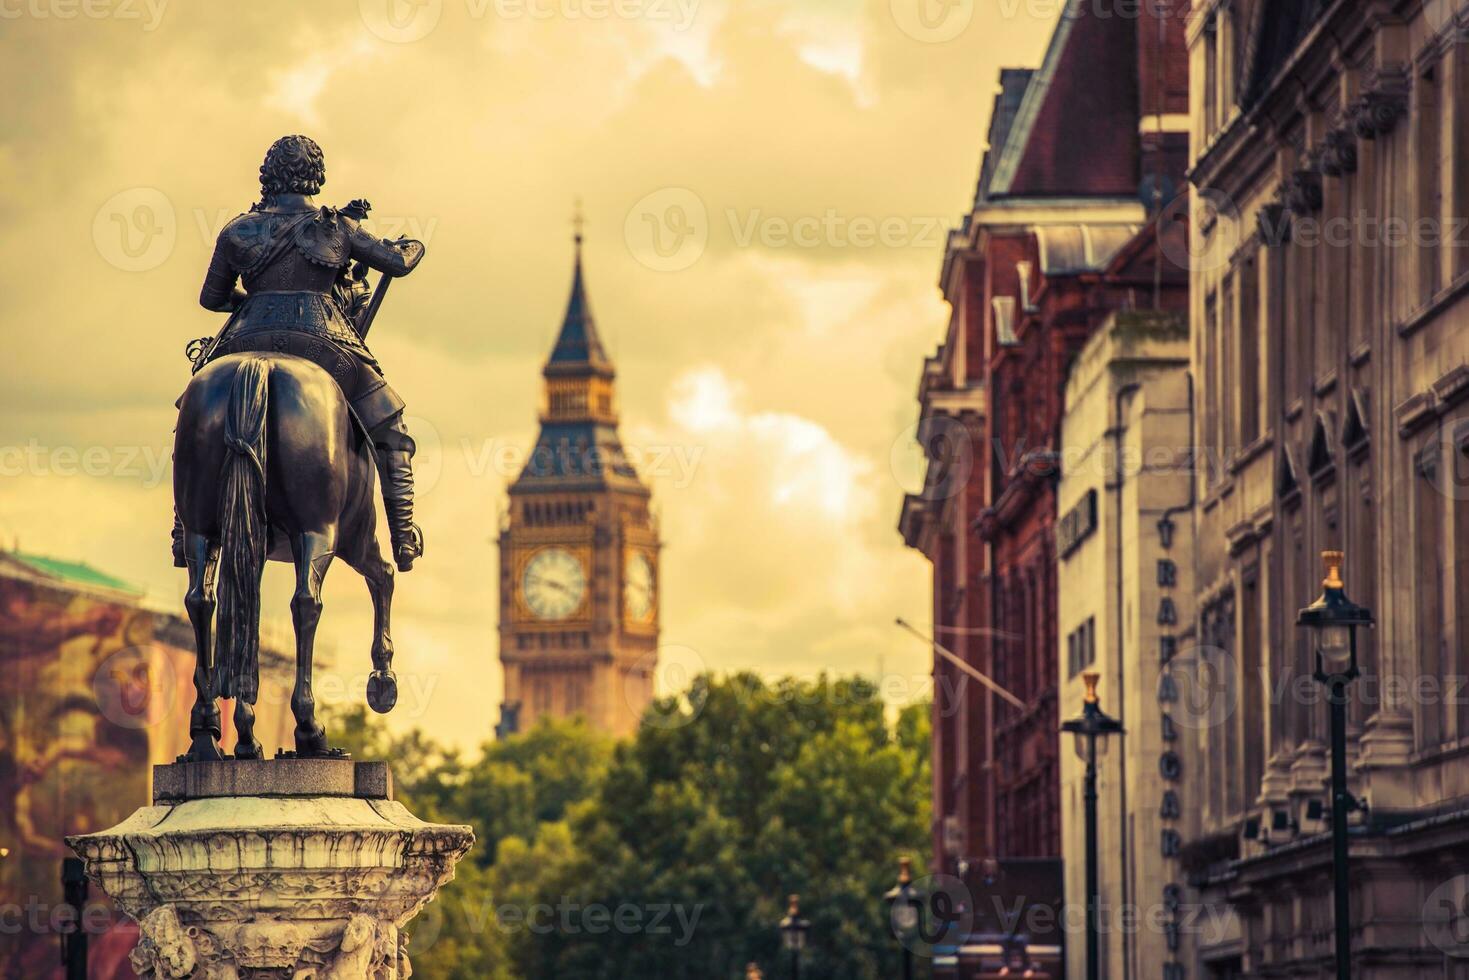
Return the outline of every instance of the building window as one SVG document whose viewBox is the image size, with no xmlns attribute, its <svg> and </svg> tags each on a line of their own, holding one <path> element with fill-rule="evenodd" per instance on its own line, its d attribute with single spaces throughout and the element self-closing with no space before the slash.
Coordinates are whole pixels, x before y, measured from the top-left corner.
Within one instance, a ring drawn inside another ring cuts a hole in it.
<svg viewBox="0 0 1469 980">
<path fill-rule="evenodd" d="M 1068 677 L 1073 678 L 1092 666 L 1096 660 L 1095 617 L 1089 617 L 1067 636 L 1068 663 Z"/>
<path fill-rule="evenodd" d="M 1352 389 L 1348 394 L 1348 411 L 1342 439 L 1347 455 L 1348 479 L 1344 486 L 1346 558 L 1351 594 L 1355 601 L 1370 608 L 1377 608 L 1377 532 L 1371 475 L 1371 452 L 1364 421 L 1366 392 Z M 1352 707 L 1351 721 L 1360 726 L 1376 710 L 1381 694 L 1381 685 L 1377 683 L 1376 629 L 1358 630 L 1359 667 L 1367 683 L 1356 685 L 1359 697 Z"/>
<path fill-rule="evenodd" d="M 1439 243 L 1439 233 L 1442 227 L 1442 124 L 1440 66 L 1430 65 L 1421 71 L 1414 85 L 1417 216 L 1416 251 L 1418 267 L 1418 305 L 1427 305 L 1441 286 L 1441 257 Z"/>
<path fill-rule="evenodd" d="M 1234 288 L 1234 277 L 1225 279 L 1217 316 L 1217 355 L 1219 366 L 1220 382 L 1216 440 L 1221 460 L 1227 463 L 1238 448 L 1234 426 L 1234 410 L 1236 393 L 1235 368 L 1236 344 L 1233 329 L 1235 316 L 1234 303 L 1236 292 Z"/>
<path fill-rule="evenodd" d="M 1455 705 L 1455 734 L 1461 739 L 1469 735 L 1469 699 L 1463 695 L 1469 688 L 1469 500 L 1465 497 L 1469 486 L 1469 422 L 1460 425 L 1455 434 L 1451 465 L 1453 471 L 1444 482 L 1447 497 L 1451 500 L 1453 525 L 1450 555 L 1454 585 L 1454 611 L 1455 637 L 1453 662 L 1447 666 L 1449 675 L 1445 684 L 1445 701 Z"/>
<path fill-rule="evenodd" d="M 1442 562 L 1443 498 L 1438 485 L 1439 471 L 1438 442 L 1430 442 L 1416 459 L 1417 478 L 1414 484 L 1414 532 L 1416 569 L 1414 597 L 1417 614 L 1417 645 L 1421 658 L 1419 674 L 1428 677 L 1442 677 L 1444 673 L 1443 643 L 1444 589 Z M 1439 745 L 1444 735 L 1442 702 L 1434 701 L 1420 704 L 1419 733 L 1419 748 L 1430 748 Z"/>
<path fill-rule="evenodd" d="M 1314 564 L 1307 565 L 1305 551 L 1304 516 L 1297 493 L 1293 505 L 1286 510 L 1284 532 L 1277 546 L 1281 549 L 1279 605 L 1276 611 L 1280 625 L 1275 632 L 1280 641 L 1273 653 L 1275 662 L 1272 688 L 1289 692 L 1304 677 L 1309 677 L 1315 667 L 1301 668 L 1310 663 L 1310 642 L 1305 630 L 1296 627 L 1295 618 L 1299 609 L 1315 597 L 1307 598 Z M 1309 713 L 1295 697 L 1282 697 L 1278 703 L 1273 750 L 1284 759 L 1299 745 L 1309 737 Z"/>
<path fill-rule="evenodd" d="M 992 304 L 997 341 L 1000 346 L 1013 346 L 1018 343 L 1015 320 L 1016 300 L 1014 296 L 997 296 L 992 299 Z"/>
<path fill-rule="evenodd" d="M 1241 449 L 1252 444 L 1260 437 L 1260 424 L 1263 396 L 1260 390 L 1260 365 L 1261 351 L 1259 321 L 1260 303 L 1258 252 L 1252 252 L 1241 264 L 1238 272 L 1239 314 L 1238 346 L 1240 385 L 1239 424 Z"/>
<path fill-rule="evenodd" d="M 1235 606 L 1233 593 L 1226 593 L 1205 606 L 1201 614 L 1200 633 L 1204 647 L 1194 669 L 1200 672 L 1197 684 L 1199 689 L 1213 692 L 1206 706 L 1206 748 L 1208 780 L 1206 794 L 1209 815 L 1217 822 L 1224 822 L 1241 810 L 1242 771 L 1238 761 L 1243 733 L 1235 728 L 1240 722 L 1231 718 L 1235 698 L 1230 693 L 1237 690 L 1237 651 L 1235 647 Z"/>
<path fill-rule="evenodd" d="M 1219 121 L 1219 80 L 1217 38 L 1217 20 L 1212 16 L 1205 26 L 1203 36 L 1199 42 L 1203 49 L 1203 83 L 1202 87 L 1204 136 L 1205 145 L 1212 138 L 1218 127 Z"/>
<path fill-rule="evenodd" d="M 1288 281 L 1293 291 L 1291 306 L 1293 314 L 1285 341 L 1289 355 L 1287 381 L 1287 390 L 1292 397 L 1309 401 L 1312 393 L 1313 339 L 1321 327 L 1317 321 L 1319 309 L 1318 294 L 1320 287 L 1318 254 L 1320 250 L 1320 241 L 1307 245 L 1293 241 L 1290 248 Z"/>
<path fill-rule="evenodd" d="M 1268 702 L 1261 667 L 1262 623 L 1263 615 L 1258 564 L 1247 566 L 1242 575 L 1241 610 L 1241 640 L 1239 647 L 1241 686 L 1240 737 L 1243 744 L 1243 802 L 1246 806 L 1256 798 L 1264 775 L 1266 742 L 1261 735 L 1265 730 Z"/>
<path fill-rule="evenodd" d="M 1201 449 L 1205 463 L 1205 487 L 1212 487 L 1222 475 L 1220 449 L 1217 441 L 1218 409 L 1222 379 L 1216 345 L 1218 332 L 1217 309 L 1218 305 L 1216 295 L 1212 292 L 1206 296 L 1204 303 L 1204 321 L 1201 342 L 1201 359 L 1204 363 L 1205 393 L 1203 409 Z"/>
</svg>

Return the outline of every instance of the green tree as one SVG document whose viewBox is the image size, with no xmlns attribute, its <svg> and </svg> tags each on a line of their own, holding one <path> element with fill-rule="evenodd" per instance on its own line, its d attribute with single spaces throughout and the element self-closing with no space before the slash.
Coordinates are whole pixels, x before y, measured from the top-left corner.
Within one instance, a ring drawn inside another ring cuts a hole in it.
<svg viewBox="0 0 1469 980">
<path fill-rule="evenodd" d="M 569 811 L 568 832 L 555 830 L 567 847 L 516 892 L 524 908 L 560 909 L 556 928 L 520 930 L 510 940 L 511 955 L 519 975 L 609 980 L 626 977 L 737 977 L 749 959 L 774 967 L 782 960 L 776 928 L 787 892 L 799 892 L 813 927 L 804 975 L 813 979 L 872 980 L 890 974 L 895 946 L 879 896 L 893 883 L 898 854 L 924 859 L 929 829 L 926 706 L 909 708 L 890 726 L 875 687 L 863 679 L 784 680 L 771 685 L 745 673 L 723 680 L 701 676 L 685 696 L 658 702 L 635 740 L 618 747 L 597 794 Z M 619 916 L 627 927 L 602 928 L 602 915 Z M 506 853 L 525 854 L 527 845 L 505 841 Z"/>
<path fill-rule="evenodd" d="M 359 758 L 391 759 L 400 802 L 425 820 L 473 824 L 478 839 L 472 856 L 413 924 L 410 951 L 418 975 L 455 980 L 690 978 L 742 978 L 745 962 L 760 961 L 771 977 L 783 975 L 785 958 L 776 928 L 789 892 L 799 892 L 813 928 L 802 975 L 815 980 L 876 980 L 896 970 L 896 946 L 879 896 L 894 882 L 898 854 L 923 864 L 929 836 L 929 706 L 913 704 L 891 719 L 871 682 L 858 678 L 763 681 L 752 674 L 698 677 L 688 692 L 656 702 L 636 738 L 616 745 L 581 722 L 543 722 L 529 732 L 485 745 L 474 760 L 443 748 L 418 732 L 393 737 L 362 708 L 339 713 L 328 722 L 335 740 Z"/>
</svg>

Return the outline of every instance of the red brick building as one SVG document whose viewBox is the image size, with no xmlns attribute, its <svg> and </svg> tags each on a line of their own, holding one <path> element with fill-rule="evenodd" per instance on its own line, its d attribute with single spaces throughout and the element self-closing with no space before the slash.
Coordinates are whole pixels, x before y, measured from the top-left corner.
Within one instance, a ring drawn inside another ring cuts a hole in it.
<svg viewBox="0 0 1469 980">
<path fill-rule="evenodd" d="M 933 562 L 933 619 L 936 641 L 1019 699 L 1024 710 L 989 691 L 942 656 L 935 656 L 934 754 L 934 869 L 965 877 L 971 891 L 1004 889 L 1005 865 L 1037 897 L 1036 862 L 1059 859 L 1058 726 L 1065 712 L 1057 703 L 1055 455 L 1068 366 L 1091 332 L 1112 310 L 1136 308 L 1186 309 L 1187 270 L 1169 259 L 1186 249 L 1186 226 L 1158 207 L 1182 187 L 1187 144 L 1187 71 L 1180 14 L 1148 3 L 1100 17 L 1096 4 L 1082 2 L 1061 19 L 1040 69 L 1002 71 L 973 208 L 949 239 L 939 284 L 952 311 L 943 344 L 924 364 L 919 390 L 921 440 L 930 459 L 924 491 L 906 497 L 899 526 L 907 542 Z M 952 952 L 965 977 L 979 968 L 978 941 Z M 1047 959 L 1059 938 L 1032 936 L 1032 948 Z M 976 878 L 988 859 L 1000 861 L 1001 881 L 995 886 L 992 863 L 982 882 Z M 1059 863 L 1052 864 L 1055 897 L 1060 895 Z"/>
</svg>

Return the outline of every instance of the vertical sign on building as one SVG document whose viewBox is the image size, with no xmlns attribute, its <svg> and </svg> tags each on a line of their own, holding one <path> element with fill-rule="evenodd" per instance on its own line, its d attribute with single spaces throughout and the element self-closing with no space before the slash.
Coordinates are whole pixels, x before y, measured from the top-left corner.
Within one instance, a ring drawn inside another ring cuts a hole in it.
<svg viewBox="0 0 1469 980">
<path fill-rule="evenodd" d="M 1162 749 L 1159 761 L 1163 790 L 1159 808 L 1161 852 L 1168 874 L 1162 887 L 1164 931 L 1169 960 L 1162 964 L 1162 980 L 1186 980 L 1187 970 L 1180 958 L 1181 947 L 1180 924 L 1183 890 L 1178 881 L 1180 874 L 1181 830 L 1179 824 L 1182 814 L 1180 791 L 1182 760 L 1176 747 L 1178 732 L 1173 715 L 1179 696 L 1178 685 L 1173 673 L 1177 644 L 1178 613 L 1172 594 L 1177 585 L 1179 567 L 1171 556 L 1174 524 L 1166 514 L 1157 524 L 1161 557 L 1157 558 L 1156 581 L 1161 594 L 1157 616 L 1160 650 L 1160 675 L 1158 687 Z"/>
</svg>

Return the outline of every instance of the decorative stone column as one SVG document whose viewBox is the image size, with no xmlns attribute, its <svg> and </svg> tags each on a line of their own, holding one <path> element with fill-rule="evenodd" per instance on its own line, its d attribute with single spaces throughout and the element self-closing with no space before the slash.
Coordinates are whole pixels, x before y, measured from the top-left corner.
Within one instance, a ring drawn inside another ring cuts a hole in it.
<svg viewBox="0 0 1469 980">
<path fill-rule="evenodd" d="M 67 842 L 85 862 L 88 875 L 140 926 L 141 938 L 131 957 L 135 971 L 146 980 L 401 980 L 411 975 L 403 928 L 453 875 L 454 866 L 473 844 L 470 826 L 425 824 L 392 799 L 391 775 L 385 763 L 357 763 L 344 759 L 278 759 L 177 764 L 155 767 L 153 802 L 108 831 L 68 838 Z"/>
</svg>

